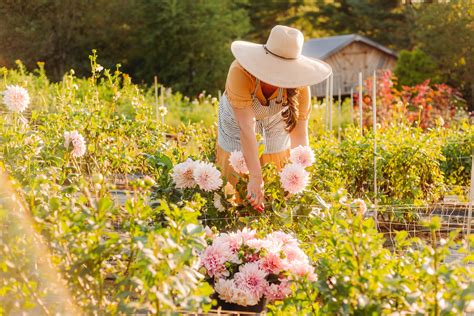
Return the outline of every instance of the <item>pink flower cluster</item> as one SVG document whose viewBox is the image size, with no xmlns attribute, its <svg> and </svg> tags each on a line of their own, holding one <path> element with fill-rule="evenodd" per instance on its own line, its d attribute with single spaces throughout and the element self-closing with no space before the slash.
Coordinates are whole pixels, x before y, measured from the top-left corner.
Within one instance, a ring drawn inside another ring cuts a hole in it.
<svg viewBox="0 0 474 316">
<path fill-rule="evenodd" d="M 177 189 L 194 188 L 197 184 L 201 190 L 208 191 L 213 191 L 218 189 L 222 186 L 223 182 L 220 171 L 215 166 L 210 163 L 199 161 L 194 161 L 188 158 L 187 160 L 174 166 L 172 173 L 173 182 L 174 182 Z"/>
<path fill-rule="evenodd" d="M 229 162 L 230 164 L 237 173 L 246 174 L 250 173 L 249 172 L 245 159 L 242 152 L 240 151 L 234 151 L 230 154 L 229 158 Z"/>
<path fill-rule="evenodd" d="M 71 143 L 72 145 L 72 149 L 71 153 L 73 157 L 81 157 L 85 154 L 86 150 L 86 143 L 83 136 L 76 130 L 69 132 L 65 131 L 64 136 L 65 141 L 64 145 L 67 149 Z"/>
<path fill-rule="evenodd" d="M 302 192 L 306 187 L 309 181 L 309 173 L 304 169 L 313 165 L 315 161 L 315 156 L 313 150 L 308 146 L 301 146 L 301 145 L 290 150 L 290 163 L 285 166 L 280 173 L 280 179 L 283 189 L 288 192 L 292 194 L 297 194 Z"/>
<path fill-rule="evenodd" d="M 214 281 L 214 288 L 220 299 L 230 303 L 234 303 L 244 306 L 254 306 L 264 297 L 271 301 L 284 299 L 292 293 L 291 286 L 296 280 L 306 278 L 315 282 L 316 276 L 307 256 L 300 248 L 297 239 L 286 233 L 279 231 L 274 232 L 263 238 L 258 238 L 254 230 L 243 229 L 235 232 L 222 233 L 212 239 L 212 242 L 201 255 L 201 265 L 205 270 L 208 277 Z"/>
</svg>

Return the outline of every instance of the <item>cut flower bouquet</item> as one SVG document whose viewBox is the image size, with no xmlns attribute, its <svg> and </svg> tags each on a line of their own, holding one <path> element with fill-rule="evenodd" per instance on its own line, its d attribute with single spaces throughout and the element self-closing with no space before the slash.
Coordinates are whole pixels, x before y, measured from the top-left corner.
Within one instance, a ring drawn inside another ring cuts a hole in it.
<svg viewBox="0 0 474 316">
<path fill-rule="evenodd" d="M 297 286 L 297 281 L 307 279 L 315 282 L 316 276 L 307 256 L 300 248 L 298 240 L 291 235 L 280 231 L 275 231 L 260 239 L 254 230 L 243 229 L 235 232 L 222 233 L 209 239 L 209 245 L 201 255 L 201 266 L 210 283 L 214 286 L 217 301 L 234 304 L 241 306 L 251 306 L 260 305 L 266 301 L 282 300 L 292 294 L 292 286 Z"/>
</svg>

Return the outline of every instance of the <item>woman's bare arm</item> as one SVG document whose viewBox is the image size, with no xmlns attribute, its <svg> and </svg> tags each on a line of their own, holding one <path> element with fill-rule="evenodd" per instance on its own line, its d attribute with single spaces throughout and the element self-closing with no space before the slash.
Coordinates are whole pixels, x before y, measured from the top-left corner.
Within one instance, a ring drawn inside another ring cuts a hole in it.
<svg viewBox="0 0 474 316">
<path fill-rule="evenodd" d="M 244 108 L 234 108 L 234 113 L 240 129 L 240 137 L 242 150 L 250 175 L 248 189 L 248 197 L 253 207 L 257 208 L 263 206 L 263 181 L 261 167 L 258 155 L 258 148 L 255 131 L 255 126 L 256 122 L 254 113 L 252 107 L 246 107 Z M 253 199 L 251 194 L 255 194 Z"/>
</svg>

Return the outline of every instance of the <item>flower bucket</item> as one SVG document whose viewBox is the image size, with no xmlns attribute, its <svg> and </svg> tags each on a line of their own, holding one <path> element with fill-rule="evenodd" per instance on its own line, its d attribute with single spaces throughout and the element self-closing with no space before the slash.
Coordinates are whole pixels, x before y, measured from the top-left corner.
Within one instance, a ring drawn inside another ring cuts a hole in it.
<svg viewBox="0 0 474 316">
<path fill-rule="evenodd" d="M 267 299 L 263 297 L 262 297 L 258 303 L 258 304 L 250 306 L 244 306 L 233 303 L 230 303 L 223 300 L 218 297 L 217 293 L 214 293 L 211 297 L 211 298 L 216 300 L 217 304 L 216 309 L 222 308 L 220 309 L 223 311 L 230 311 L 243 312 L 254 313 L 258 314 L 266 311 Z"/>
</svg>

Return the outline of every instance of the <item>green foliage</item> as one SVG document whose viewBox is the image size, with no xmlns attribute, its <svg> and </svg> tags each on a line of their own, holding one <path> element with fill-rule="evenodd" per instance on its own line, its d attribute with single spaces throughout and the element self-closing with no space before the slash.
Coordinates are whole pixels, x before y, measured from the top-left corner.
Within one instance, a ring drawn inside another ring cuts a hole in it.
<svg viewBox="0 0 474 316">
<path fill-rule="evenodd" d="M 438 66 L 433 59 L 418 48 L 411 51 L 404 50 L 400 51 L 394 73 L 398 78 L 398 84 L 412 86 L 423 82 L 428 79 L 433 83 L 439 83 L 440 79 L 438 73 Z"/>
<path fill-rule="evenodd" d="M 416 11 L 415 30 L 412 34 L 413 37 L 412 42 L 418 44 L 420 48 L 436 62 L 442 81 L 459 88 L 470 105 L 471 110 L 474 103 L 474 99 L 472 87 L 474 83 L 474 74 L 472 70 L 474 66 L 474 6 L 471 1 L 459 0 L 453 0 L 446 4 L 438 4 L 422 6 Z"/>
<path fill-rule="evenodd" d="M 60 312 L 76 304 L 85 314 L 133 314 L 145 309 L 155 313 L 180 309 L 205 312 L 211 305 L 210 295 L 212 291 L 199 272 L 198 253 L 205 247 L 204 224 L 224 229 L 247 226 L 265 234 L 277 229 L 293 233 L 302 243 L 303 250 L 310 254 L 319 278 L 317 282 L 301 282 L 290 299 L 269 306 L 273 314 L 387 314 L 400 311 L 424 314 L 456 314 L 472 297 L 472 268 L 464 263 L 447 263 L 444 259 L 448 250 L 458 246 L 464 252 L 468 244 L 455 245 L 456 235 L 439 237 L 441 223 L 435 221 L 425 226 L 429 233 L 428 242 L 409 238 L 402 233 L 397 237 L 394 251 L 384 248 L 385 240 L 359 202 L 349 202 L 352 196 L 374 201 L 372 164 L 374 135 L 365 129 L 363 135 L 352 126 L 341 130 L 340 141 L 335 135 L 312 128 L 311 145 L 316 154 L 316 163 L 310 168 L 311 180 L 307 190 L 299 195 L 286 195 L 279 185 L 279 177 L 273 165 L 264 166 L 266 209 L 261 215 L 246 204 L 237 206 L 227 188 L 209 193 L 197 189 L 175 190 L 170 173 L 174 165 L 189 158 L 214 162 L 216 134 L 214 125 L 204 122 L 173 125 L 163 124 L 153 111 L 156 107 L 153 92 L 132 84 L 129 77 L 118 70 L 101 69 L 93 54 L 90 59 L 92 71 L 88 78 L 79 79 L 70 71 L 59 84 L 49 82 L 42 68 L 31 74 L 20 63 L 17 70 L 1 69 L 0 92 L 9 84 L 18 84 L 27 88 L 32 98 L 31 109 L 22 114 L 9 112 L 2 106 L 0 118 L 0 169 L 14 186 L 14 192 L 7 191 L 2 179 L 0 187 L 0 313 L 39 311 Z M 472 149 L 474 127 L 463 120 L 446 128 L 440 125 L 427 131 L 401 123 L 382 128 L 377 132 L 378 198 L 380 203 L 423 204 L 437 201 L 453 185 L 467 185 L 470 174 L 470 160 L 458 158 L 469 156 Z M 216 100 L 204 95 L 191 102 L 180 95 L 164 89 L 163 100 L 172 115 L 179 117 L 181 109 L 205 107 L 215 109 Z M 85 157 L 73 157 L 64 144 L 64 132 L 75 129 L 85 136 L 87 147 Z M 128 194 L 122 204 L 117 199 L 116 175 L 136 177 L 125 184 Z M 64 305 L 48 305 L 58 292 L 63 292 Z M 243 176 L 236 189 L 244 197 L 247 179 Z M 401 220 L 418 221 L 418 214 L 410 213 Z M 324 120 L 314 111 L 311 125 Z M 215 203 L 216 194 L 225 210 L 218 210 Z M 12 207 L 12 202 L 23 207 Z"/>
</svg>

